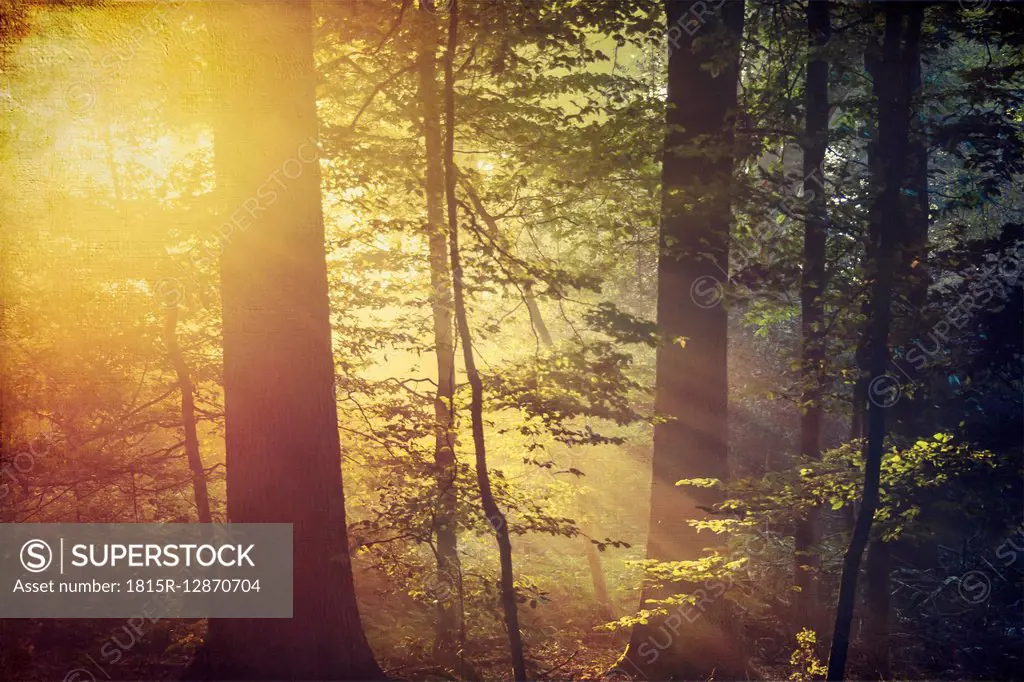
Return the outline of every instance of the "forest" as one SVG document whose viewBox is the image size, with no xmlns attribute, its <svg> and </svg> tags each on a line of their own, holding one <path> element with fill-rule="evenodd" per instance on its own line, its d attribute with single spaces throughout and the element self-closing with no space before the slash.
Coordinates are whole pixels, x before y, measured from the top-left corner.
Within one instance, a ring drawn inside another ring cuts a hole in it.
<svg viewBox="0 0 1024 682">
<path fill-rule="evenodd" d="M 0 0 L 0 524 L 291 524 L 292 618 L 0 618 L 0 679 L 11 682 L 137 680 L 1012 680 L 1024 672 L 1024 4 L 996 1 L 694 0 Z"/>
</svg>

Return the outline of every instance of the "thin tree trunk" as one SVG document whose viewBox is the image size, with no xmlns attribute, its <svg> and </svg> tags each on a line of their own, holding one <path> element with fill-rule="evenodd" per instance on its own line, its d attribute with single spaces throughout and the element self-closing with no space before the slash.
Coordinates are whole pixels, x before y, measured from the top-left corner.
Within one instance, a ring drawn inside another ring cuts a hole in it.
<svg viewBox="0 0 1024 682">
<path fill-rule="evenodd" d="M 867 417 L 869 401 L 868 385 L 870 340 L 867 334 L 860 334 L 855 349 L 854 359 L 857 375 L 853 389 L 853 409 L 851 423 L 851 438 L 867 438 Z M 876 260 L 882 222 L 879 216 L 881 204 L 876 198 L 870 203 L 867 235 L 863 240 L 864 254 L 862 264 L 865 282 L 870 284 L 870 269 Z M 867 168 L 874 178 L 876 187 L 881 176 L 878 128 L 878 120 L 867 120 L 865 123 L 868 139 L 865 151 Z M 873 78 L 879 78 L 882 45 L 872 37 L 865 46 L 864 61 L 865 71 Z M 866 321 L 872 319 L 872 299 L 866 287 L 862 293 L 861 314 Z M 876 8 L 869 7 L 864 10 L 869 14 L 880 11 Z"/>
<path fill-rule="evenodd" d="M 597 547 L 591 540 L 592 530 L 588 522 L 581 523 L 582 539 L 590 573 L 594 599 L 600 610 L 602 617 L 611 618 L 613 612 L 608 593 L 607 586 Z M 538 338 L 543 346 L 549 348 L 553 347 L 553 340 L 536 300 L 531 283 L 526 283 L 523 288 L 523 298 L 529 314 L 532 326 Z M 576 468 L 575 459 L 571 450 L 569 454 L 571 467 Z M 493 218 L 484 213 L 485 219 L 493 222 Z M 492 231 L 496 231 L 496 224 L 491 226 Z M 483 207 L 477 206 L 478 210 Z"/>
<path fill-rule="evenodd" d="M 869 271 L 872 278 L 872 313 L 868 323 L 869 354 L 868 363 L 871 381 L 869 385 L 868 431 L 865 455 L 865 472 L 862 507 L 844 559 L 827 679 L 840 680 L 844 678 L 857 590 L 857 582 L 862 554 L 869 541 L 874 514 L 878 506 L 881 463 L 886 432 L 885 413 L 887 406 L 877 393 L 890 359 L 889 340 L 894 275 L 906 224 L 901 192 L 907 166 L 912 71 L 918 56 L 921 26 L 921 8 L 890 3 L 885 7 L 885 29 L 880 68 L 876 72 L 874 86 L 878 101 L 878 182 L 881 186 L 878 195 L 879 244 Z"/>
<path fill-rule="evenodd" d="M 805 95 L 806 118 L 803 151 L 804 196 L 807 201 L 804 236 L 803 273 L 801 285 L 801 315 L 802 339 L 801 454 L 806 460 L 817 461 L 821 459 L 822 400 L 824 392 L 824 367 L 826 352 L 824 298 L 827 283 L 826 271 L 827 210 L 824 183 L 824 158 L 828 140 L 829 105 L 828 94 L 828 63 L 822 53 L 831 36 L 830 8 L 828 1 L 808 2 L 806 11 L 811 55 L 807 68 Z M 797 589 L 797 628 L 808 626 L 817 630 L 818 618 L 811 612 L 819 602 L 817 573 L 820 565 L 818 542 L 820 507 L 808 511 L 806 517 L 798 520 L 795 536 L 794 576 Z"/>
<path fill-rule="evenodd" d="M 850 440 L 864 437 L 864 420 L 865 404 L 867 401 L 866 384 L 859 377 L 854 386 L 851 407 Z M 855 352 L 855 358 L 859 358 L 861 354 L 859 347 Z M 862 367 L 861 362 L 854 362 L 858 368 Z"/>
<path fill-rule="evenodd" d="M 596 546 L 588 537 L 583 537 L 590 572 L 594 599 L 600 610 L 600 615 L 605 618 L 611 619 L 614 615 L 600 558 L 600 553 Z M 581 528 L 585 536 L 589 536 L 593 532 L 589 523 L 584 523 Z"/>
<path fill-rule="evenodd" d="M 438 496 L 434 517 L 437 571 L 437 620 L 435 630 L 434 655 L 439 664 L 460 668 L 459 635 L 462 629 L 463 605 L 460 596 L 461 572 L 457 546 L 457 505 L 455 439 L 453 424 L 454 356 L 451 275 L 449 267 L 447 237 L 444 221 L 444 155 L 441 125 L 441 111 L 436 82 L 438 35 L 435 13 L 425 8 L 420 13 L 423 21 L 418 74 L 419 97 L 422 109 L 426 167 L 425 186 L 433 326 L 438 383 L 434 401 L 435 423 L 435 444 L 434 459 Z"/>
<path fill-rule="evenodd" d="M 581 528 L 589 568 L 591 573 L 591 580 L 595 599 L 604 615 L 610 618 L 613 612 L 610 601 L 597 547 L 588 538 L 591 534 L 589 525 L 585 525 Z M 532 327 L 541 345 L 547 348 L 554 347 L 553 339 L 541 313 L 531 282 L 525 282 L 523 286 L 523 300 L 528 312 Z M 502 235 L 495 218 L 487 210 L 476 191 L 464 176 L 460 176 L 460 180 L 476 214 L 480 216 L 489 231 L 491 237 L 507 251 L 511 248 Z M 575 468 L 575 461 L 570 463 Z"/>
<path fill-rule="evenodd" d="M 543 346 L 550 348 L 553 344 L 553 340 L 543 318 L 532 289 L 532 284 L 528 282 L 523 287 L 523 299 L 528 311 L 532 326 L 538 338 Z"/>
<path fill-rule="evenodd" d="M 226 422 L 227 516 L 231 523 L 293 523 L 293 617 L 289 619 L 211 619 L 204 673 L 212 679 L 283 680 L 364 680 L 385 678 L 369 647 L 360 620 L 348 546 L 334 375 L 324 229 L 321 206 L 311 2 L 305 0 L 286 3 L 219 3 L 208 10 L 218 21 L 217 39 L 226 59 L 214 133 L 218 191 L 223 202 L 221 278 L 223 310 L 223 366 Z"/>
<path fill-rule="evenodd" d="M 185 439 L 185 450 L 188 464 L 191 474 L 194 497 L 199 523 L 212 523 L 210 504 L 206 474 L 201 457 L 197 432 L 197 424 L 194 401 L 194 390 L 189 371 L 177 339 L 178 308 L 174 307 L 167 311 L 164 332 L 164 341 L 175 372 L 181 395 L 181 410 Z"/>
<path fill-rule="evenodd" d="M 454 54 L 457 44 L 458 0 L 451 0 L 447 41 L 444 63 L 445 81 L 445 108 L 446 130 L 444 149 L 445 189 L 456 323 L 459 330 L 467 376 L 471 389 L 471 418 L 476 464 L 477 479 L 483 510 L 495 533 L 500 557 L 500 585 L 501 599 L 509 641 L 514 678 L 518 682 L 526 679 L 523 643 L 518 621 L 518 609 L 514 584 L 511 540 L 506 518 L 496 502 L 492 492 L 488 469 L 483 421 L 483 384 L 475 363 L 471 332 L 468 322 L 458 241 L 458 233 L 456 185 L 457 181 L 454 159 L 455 115 L 454 76 Z"/>
<path fill-rule="evenodd" d="M 136 473 L 133 468 L 130 468 L 128 473 L 130 478 L 131 486 L 130 485 L 132 499 L 133 513 L 133 518 L 135 523 L 140 523 L 140 517 L 138 505 L 138 498 L 136 480 Z"/>
<path fill-rule="evenodd" d="M 738 67 L 744 18 L 743 2 L 726 2 L 710 15 L 702 2 L 666 0 L 669 45 L 666 135 L 662 176 L 662 215 L 658 270 L 657 323 L 665 341 L 657 349 L 655 411 L 670 420 L 655 426 L 648 557 L 662 562 L 699 559 L 708 541 L 690 526 L 687 521 L 706 517 L 705 509 L 721 499 L 717 489 L 677 487 L 677 480 L 695 478 L 728 478 L 727 366 L 727 312 L 721 298 L 727 279 L 733 161 L 733 116 L 737 101 Z M 652 679 L 741 679 L 747 676 L 747 664 L 723 599 L 696 585 L 674 585 L 665 590 L 645 589 L 641 601 L 685 592 L 697 595 L 701 605 L 675 607 L 668 615 L 634 627 L 628 647 L 618 666 L 628 673 Z M 703 24 L 693 36 L 688 29 L 694 15 L 702 15 Z"/>
</svg>

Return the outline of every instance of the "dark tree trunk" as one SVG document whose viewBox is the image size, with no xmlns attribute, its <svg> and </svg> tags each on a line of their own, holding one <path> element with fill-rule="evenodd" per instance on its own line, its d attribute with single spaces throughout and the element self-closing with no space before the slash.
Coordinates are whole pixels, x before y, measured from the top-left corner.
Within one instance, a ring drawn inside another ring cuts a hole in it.
<svg viewBox="0 0 1024 682">
<path fill-rule="evenodd" d="M 518 608 L 514 584 L 511 540 L 506 517 L 497 504 L 492 491 L 488 469 L 483 421 L 483 387 L 480 375 L 476 367 L 462 279 L 463 274 L 460 259 L 457 216 L 458 200 L 456 195 L 457 173 L 454 162 L 455 117 L 454 66 L 459 11 L 458 0 L 451 0 L 446 50 L 444 59 L 446 132 L 444 150 L 445 190 L 456 323 L 459 330 L 467 376 L 471 389 L 471 422 L 476 462 L 477 479 L 483 510 L 495 533 L 500 558 L 500 592 L 509 642 L 514 678 L 517 682 L 526 679 L 523 643 L 518 621 Z"/>
<path fill-rule="evenodd" d="M 927 256 L 929 220 L 928 159 L 928 137 L 921 116 L 910 117 L 904 195 L 908 195 L 904 230 L 897 248 L 895 293 L 900 302 L 894 314 L 894 344 L 907 349 L 922 328 L 926 327 L 923 316 L 930 281 L 925 263 Z M 892 588 L 890 577 L 894 552 L 897 548 L 876 535 L 868 548 L 865 576 L 866 611 L 864 640 L 872 677 L 885 680 L 891 677 L 890 605 Z M 891 409 L 893 421 L 891 430 L 904 440 L 916 439 L 926 427 L 926 413 L 919 385 L 920 377 L 914 365 L 894 358 L 894 375 L 904 386 L 898 401 Z M 921 59 L 919 53 L 907 67 L 911 69 L 911 92 L 917 94 L 922 88 Z M 923 7 L 909 9 L 907 21 L 918 31 L 923 18 Z"/>
<path fill-rule="evenodd" d="M 658 271 L 657 323 L 665 341 L 657 349 L 655 411 L 671 420 L 655 427 L 650 519 L 647 557 L 659 561 L 693 560 L 709 542 L 686 522 L 707 516 L 701 509 L 720 500 L 716 489 L 680 487 L 675 482 L 691 477 L 727 479 L 727 311 L 721 299 L 727 280 L 733 162 L 733 116 L 737 101 L 738 65 L 744 17 L 744 2 L 726 2 L 711 14 L 703 2 L 666 1 L 669 38 L 667 136 L 665 142 L 662 178 L 662 217 Z M 627 672 L 651 679 L 738 679 L 746 677 L 746 664 L 721 597 L 696 585 L 675 585 L 671 590 L 703 595 L 700 606 L 673 608 L 668 616 L 634 627 L 628 648 L 618 666 Z M 640 603 L 669 593 L 646 589 Z M 695 20 L 703 23 L 691 36 Z"/>
<path fill-rule="evenodd" d="M 206 474 L 202 461 L 199 446 L 194 400 L 194 389 L 188 368 L 177 340 L 178 308 L 172 308 L 167 312 L 164 330 L 164 337 L 170 359 L 174 368 L 181 395 L 181 410 L 185 439 L 185 451 L 192 480 L 194 497 L 199 523 L 212 523 Z"/>
<path fill-rule="evenodd" d="M 928 324 L 923 318 L 930 281 L 927 265 L 929 234 L 929 135 L 926 122 L 920 114 L 911 117 L 908 141 L 908 152 L 904 195 L 908 194 L 905 231 L 900 241 L 896 285 L 899 304 L 894 316 L 894 342 L 904 349 L 909 348 Z M 906 438 L 917 438 L 927 427 L 927 420 L 918 385 L 919 374 L 914 364 L 904 359 L 898 363 L 897 369 L 908 388 L 895 406 L 893 430 Z M 923 88 L 922 61 L 919 54 L 911 68 L 911 92 L 918 96 Z M 923 8 L 917 7 L 912 11 L 910 21 L 923 22 Z"/>
<path fill-rule="evenodd" d="M 921 6 L 890 3 L 885 6 L 885 29 L 880 65 L 875 71 L 874 87 L 878 102 L 878 131 L 877 162 L 872 169 L 878 186 L 876 219 L 880 221 L 877 249 L 867 272 L 872 279 L 871 310 L 867 331 L 869 376 L 868 391 L 869 402 L 864 487 L 861 510 L 845 556 L 827 677 L 830 681 L 844 678 L 856 597 L 857 582 L 862 555 L 869 540 L 874 514 L 878 506 L 880 470 L 886 432 L 885 411 L 889 406 L 882 391 L 892 379 L 885 377 L 890 358 L 889 339 L 894 278 L 907 221 L 902 189 L 908 163 L 912 75 L 918 56 L 921 26 Z"/>
<path fill-rule="evenodd" d="M 831 26 L 829 2 L 808 2 L 806 11 L 811 55 L 808 63 L 805 91 L 806 116 L 803 149 L 804 196 L 807 203 L 804 230 L 804 259 L 801 286 L 801 323 L 802 339 L 801 454 L 807 460 L 816 461 L 821 459 L 822 401 L 824 390 L 824 366 L 826 354 L 824 299 L 826 284 L 826 260 L 827 214 L 824 177 L 824 158 L 828 140 L 829 111 L 828 88 L 828 63 L 822 53 L 831 36 Z M 797 617 L 796 626 L 817 629 L 818 619 L 812 611 L 819 602 L 817 573 L 820 565 L 818 542 L 820 509 L 814 508 L 798 521 L 795 536 L 795 574 Z"/>
<path fill-rule="evenodd" d="M 437 17 L 434 11 L 423 9 L 419 65 L 419 97 L 422 109 L 426 167 L 425 186 L 433 326 L 438 383 L 434 401 L 435 423 L 435 447 L 434 458 L 438 495 L 434 516 L 437 574 L 436 581 L 437 617 L 433 655 L 439 664 L 461 668 L 461 636 L 463 625 L 462 579 L 457 546 L 457 505 L 455 441 L 452 415 L 455 377 L 451 278 L 446 228 L 444 224 L 444 156 L 441 122 L 442 111 L 437 90 L 437 68 L 436 49 L 438 45 Z"/>
<path fill-rule="evenodd" d="M 211 8 L 219 23 L 219 43 L 224 46 L 226 91 L 220 99 L 215 134 L 216 167 L 223 207 L 221 280 L 222 284 L 227 476 L 227 515 L 230 523 L 293 523 L 294 597 L 292 619 L 215 619 L 210 622 L 205 674 L 212 679 L 281 680 L 359 680 L 383 678 L 361 627 L 348 548 L 335 394 L 323 221 L 321 209 L 312 35 L 313 15 L 308 0 L 285 3 L 222 3 Z"/>
<path fill-rule="evenodd" d="M 870 675 L 872 679 L 886 680 L 891 679 L 890 660 L 890 600 L 891 545 L 877 537 L 870 542 L 865 563 L 865 593 L 866 613 L 864 621 L 864 645 L 867 659 L 872 670 Z"/>
</svg>

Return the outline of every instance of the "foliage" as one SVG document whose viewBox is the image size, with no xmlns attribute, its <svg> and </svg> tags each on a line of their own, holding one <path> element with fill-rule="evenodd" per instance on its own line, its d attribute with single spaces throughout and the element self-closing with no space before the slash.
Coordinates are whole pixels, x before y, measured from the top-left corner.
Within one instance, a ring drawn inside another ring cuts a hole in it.
<svg viewBox="0 0 1024 682">
<path fill-rule="evenodd" d="M 808 682 L 815 680 L 823 679 L 827 671 L 827 667 L 819 660 L 814 650 L 817 639 L 814 630 L 804 629 L 796 634 L 797 647 L 790 656 L 790 664 L 794 668 L 788 679 L 794 682 Z"/>
<path fill-rule="evenodd" d="M 501 3 L 464 0 L 456 56 L 456 156 L 463 276 L 484 384 L 486 429 L 496 498 L 509 520 L 531 670 L 540 677 L 598 677 L 620 654 L 629 627 L 721 598 L 735 607 L 751 650 L 772 676 L 817 680 L 829 632 L 800 630 L 794 615 L 794 536 L 798 522 L 817 515 L 821 533 L 817 601 L 831 605 L 860 495 L 864 467 L 857 400 L 872 278 L 870 251 L 878 104 L 865 63 L 884 26 L 872 4 L 832 2 L 834 33 L 828 45 L 830 130 L 818 188 L 828 199 L 822 459 L 809 461 L 798 454 L 800 416 L 809 408 L 801 386 L 800 289 L 806 207 L 801 158 L 808 52 L 803 4 L 748 1 L 734 150 L 731 256 L 720 281 L 729 318 L 730 478 L 680 481 L 699 495 L 722 495 L 693 525 L 708 551 L 690 562 L 646 560 L 652 431 L 666 422 L 654 411 L 657 348 L 689 339 L 664 337 L 656 325 L 657 295 L 667 44 L 662 3 L 611 0 Z M 200 3 L 177 3 L 155 21 L 133 4 L 0 2 L 0 159 L 8 181 L 0 187 L 0 372 L 0 522 L 189 522 L 195 519 L 177 378 L 161 333 L 169 306 L 178 310 L 177 332 L 194 387 L 201 451 L 217 520 L 226 520 L 219 261 L 230 211 L 219 205 L 215 139 L 222 56 Z M 1022 420 L 1024 173 L 1022 7 L 1009 3 L 940 3 L 927 7 L 915 124 L 927 157 L 927 248 L 913 267 L 928 284 L 920 300 L 902 284 L 893 311 L 892 374 L 897 382 L 872 541 L 891 549 L 894 674 L 901 677 L 1014 677 L 1020 658 Z M 475 483 L 465 372 L 457 362 L 452 424 L 438 424 L 426 177 L 425 120 L 418 70 L 421 49 L 440 55 L 448 3 L 395 0 L 387 3 L 316 2 L 315 47 L 321 176 L 335 371 L 351 548 L 365 626 L 380 658 L 399 675 L 417 676 L 433 662 L 430 638 L 438 604 L 462 595 L 467 630 L 460 651 L 488 678 L 505 676 L 495 553 Z M 441 495 L 434 453 L 438 431 L 454 438 L 458 575 L 438 575 L 435 526 Z M 174 664 L 193 653 L 204 635 L 202 622 L 172 622 L 145 656 Z M 66 672 L 32 668 L 36 645 L 9 678 L 60 677 Z M 47 642 L 47 627 L 28 621 L 6 641 Z M 643 583 L 686 588 L 637 606 Z M 990 577 L 989 595 L 972 603 L 974 583 L 974 571 Z M 597 598 L 596 577 L 607 582 L 607 605 Z M 110 624 L 89 623 L 87 634 L 99 637 Z"/>
</svg>

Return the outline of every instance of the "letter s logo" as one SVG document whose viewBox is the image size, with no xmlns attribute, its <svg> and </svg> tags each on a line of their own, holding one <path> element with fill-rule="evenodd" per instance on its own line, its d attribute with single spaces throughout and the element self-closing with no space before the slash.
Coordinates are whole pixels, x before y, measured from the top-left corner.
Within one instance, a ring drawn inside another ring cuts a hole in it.
<svg viewBox="0 0 1024 682">
<path fill-rule="evenodd" d="M 52 562 L 52 551 L 47 543 L 41 540 L 35 539 L 27 542 L 23 545 L 20 554 L 20 559 L 23 566 L 27 571 L 34 573 L 38 573 L 46 570 Z"/>
</svg>

